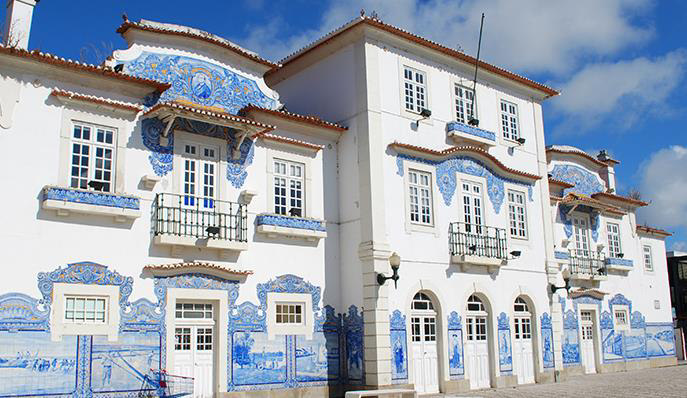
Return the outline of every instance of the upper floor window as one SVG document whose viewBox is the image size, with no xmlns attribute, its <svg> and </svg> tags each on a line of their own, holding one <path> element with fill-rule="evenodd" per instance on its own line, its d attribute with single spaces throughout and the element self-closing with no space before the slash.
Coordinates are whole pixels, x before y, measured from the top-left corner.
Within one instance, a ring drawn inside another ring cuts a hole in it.
<svg viewBox="0 0 687 398">
<path fill-rule="evenodd" d="M 405 109 L 412 112 L 419 113 L 427 107 L 426 104 L 427 86 L 425 73 L 415 69 L 406 66 L 404 69 L 404 99 Z"/>
<path fill-rule="evenodd" d="M 653 271 L 653 263 L 651 246 L 647 245 L 644 245 L 643 248 L 644 266 L 646 271 Z"/>
<path fill-rule="evenodd" d="M 609 252 L 609 256 L 613 258 L 618 258 L 622 253 L 620 239 L 619 225 L 614 223 L 607 223 L 608 244 Z"/>
<path fill-rule="evenodd" d="M 288 215 L 298 217 L 304 216 L 304 204 L 305 164 L 278 159 L 274 159 L 274 213 L 282 215 Z"/>
<path fill-rule="evenodd" d="M 413 170 L 409 170 L 408 174 L 409 182 L 408 186 L 409 192 L 410 216 L 411 222 L 428 225 L 432 225 L 432 200 L 431 177 L 430 173 Z"/>
<path fill-rule="evenodd" d="M 98 191 L 113 192 L 114 180 L 114 164 L 116 145 L 116 133 L 114 128 L 94 125 L 78 122 L 74 122 L 71 138 L 72 157 L 71 155 L 70 187 L 74 188 L 85 189 L 91 188 Z"/>
<path fill-rule="evenodd" d="M 199 206 L 205 208 L 214 208 L 216 196 L 216 179 L 218 156 L 218 150 L 213 147 L 194 144 L 184 144 L 182 185 L 184 194 L 183 203 L 186 206 Z"/>
<path fill-rule="evenodd" d="M 466 123 L 474 117 L 474 91 L 465 87 L 456 84 L 454 87 L 454 103 L 456 120 L 462 123 Z"/>
<path fill-rule="evenodd" d="M 106 323 L 107 307 L 107 298 L 103 297 L 68 296 L 67 296 L 65 298 L 65 310 L 64 323 L 97 323 L 102 324 Z"/>
<path fill-rule="evenodd" d="M 462 183 L 463 215 L 465 224 L 465 231 L 469 233 L 472 232 L 481 233 L 484 224 L 482 202 L 482 186 L 481 184 L 469 181 L 463 181 Z"/>
<path fill-rule="evenodd" d="M 525 194 L 521 192 L 509 190 L 508 193 L 509 219 L 510 229 L 509 227 L 511 237 L 520 238 L 527 238 L 527 224 L 525 202 Z"/>
<path fill-rule="evenodd" d="M 518 113 L 517 105 L 513 103 L 503 100 L 502 99 L 500 104 L 501 110 L 501 117 L 502 133 L 504 138 L 510 140 L 517 140 L 520 136 Z"/>
</svg>

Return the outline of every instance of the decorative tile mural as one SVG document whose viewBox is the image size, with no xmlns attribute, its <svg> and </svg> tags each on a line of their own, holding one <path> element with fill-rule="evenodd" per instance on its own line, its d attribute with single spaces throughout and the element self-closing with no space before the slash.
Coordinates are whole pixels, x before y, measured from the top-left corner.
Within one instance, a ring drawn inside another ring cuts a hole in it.
<svg viewBox="0 0 687 398">
<path fill-rule="evenodd" d="M 542 345 L 542 350 L 543 368 L 554 368 L 555 364 L 554 360 L 553 341 L 553 336 L 551 319 L 548 313 L 544 312 L 540 318 L 541 323 Z"/>
<path fill-rule="evenodd" d="M 159 332 L 148 332 L 128 331 L 119 333 L 117 342 L 109 342 L 105 336 L 93 336 L 91 342 L 91 355 L 90 359 L 91 369 L 90 385 L 93 392 L 130 391 L 140 391 L 144 379 L 153 377 L 151 370 L 163 368 L 160 363 L 160 352 L 161 338 Z"/>
<path fill-rule="evenodd" d="M 390 329 L 391 351 L 391 356 L 392 384 L 404 384 L 408 382 L 408 354 L 407 343 L 406 316 L 402 314 L 399 310 L 395 310 L 390 316 Z"/>
<path fill-rule="evenodd" d="M 600 318 L 601 342 L 604 362 L 611 362 L 625 359 L 624 358 L 623 353 L 623 337 L 622 333 L 615 333 L 613 322 L 610 312 L 606 311 L 602 311 Z"/>
<path fill-rule="evenodd" d="M 567 310 L 564 314 L 564 324 L 562 348 L 563 360 L 564 366 L 575 365 L 580 364 L 580 349 L 578 339 L 578 320 L 574 310 Z"/>
<path fill-rule="evenodd" d="M 676 355 L 674 335 L 674 332 L 672 323 L 646 323 L 646 349 L 648 357 L 653 357 L 672 356 Z"/>
<path fill-rule="evenodd" d="M 57 187 L 45 187 L 43 191 L 43 196 L 44 200 L 57 200 L 61 201 L 102 206 L 136 210 L 140 209 L 140 199 L 136 197 L 128 195 L 116 194 L 104 192 L 86 191 L 81 189 Z"/>
<path fill-rule="evenodd" d="M 347 374 L 347 379 L 349 384 L 364 384 L 364 356 L 363 333 L 363 315 L 362 308 L 360 313 L 355 305 L 350 305 L 348 314 L 344 314 L 343 322 L 344 330 L 346 355 L 345 359 Z"/>
<path fill-rule="evenodd" d="M 451 379 L 458 379 L 463 377 L 465 372 L 464 367 L 463 333 L 461 319 L 457 312 L 453 311 L 448 315 L 448 351 L 449 375 Z"/>
<path fill-rule="evenodd" d="M 276 336 L 273 340 L 269 340 L 266 332 L 236 331 L 232 333 L 232 357 L 231 376 L 232 384 L 236 386 L 254 386 L 285 383 L 287 379 L 287 336 Z"/>
<path fill-rule="evenodd" d="M 499 362 L 500 370 L 502 374 L 509 374 L 513 371 L 512 358 L 512 354 L 511 339 L 509 319 L 507 315 L 503 312 L 501 312 L 498 317 L 498 328 Z"/>
<path fill-rule="evenodd" d="M 396 173 L 400 176 L 404 175 L 403 161 L 410 161 L 432 165 L 436 167 L 436 182 L 439 190 L 442 194 L 445 204 L 449 207 L 457 187 L 457 173 L 462 173 L 485 178 L 487 183 L 487 193 L 496 214 L 499 214 L 505 195 L 504 183 L 514 184 L 522 187 L 528 191 L 529 200 L 533 201 L 532 193 L 533 185 L 522 182 L 497 175 L 481 161 L 464 155 L 455 155 L 442 161 L 436 161 L 403 154 L 398 154 L 396 160 L 398 169 Z"/>
<path fill-rule="evenodd" d="M 565 164 L 556 164 L 549 174 L 555 179 L 575 185 L 573 187 L 564 189 L 563 193 L 564 195 L 570 192 L 582 194 L 589 196 L 592 194 L 605 191 L 604 185 L 596 175 L 577 165 Z"/>
<path fill-rule="evenodd" d="M 270 225 L 290 228 L 303 229 L 326 232 L 325 221 L 308 218 L 295 217 L 272 214 L 260 214 L 256 216 L 256 225 Z"/>
</svg>

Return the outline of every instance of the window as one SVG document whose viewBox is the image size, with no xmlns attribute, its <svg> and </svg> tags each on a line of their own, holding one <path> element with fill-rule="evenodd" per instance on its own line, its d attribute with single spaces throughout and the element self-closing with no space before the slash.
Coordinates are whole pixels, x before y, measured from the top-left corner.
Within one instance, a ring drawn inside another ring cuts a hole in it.
<svg viewBox="0 0 687 398">
<path fill-rule="evenodd" d="M 212 351 L 212 338 L 213 334 L 212 332 L 212 328 L 196 328 L 196 351 Z"/>
<path fill-rule="evenodd" d="M 180 351 L 191 351 L 191 327 L 184 327 L 182 328 L 175 328 L 175 350 Z"/>
<path fill-rule="evenodd" d="M 106 323 L 107 303 L 107 299 L 99 297 L 85 297 L 67 296 L 65 299 L 65 315 L 64 319 L 66 323 L 95 323 L 104 324 Z"/>
<path fill-rule="evenodd" d="M 687 279 L 687 262 L 678 262 L 677 266 L 678 270 L 678 278 L 683 281 Z"/>
<path fill-rule="evenodd" d="M 456 120 L 462 123 L 466 123 L 474 117 L 474 94 L 473 90 L 456 84 L 454 87 L 454 101 Z"/>
<path fill-rule="evenodd" d="M 484 305 L 482 301 L 477 296 L 473 295 L 472 295 L 468 298 L 467 305 L 467 311 L 476 312 L 486 312 L 485 306 Z"/>
<path fill-rule="evenodd" d="M 510 231 L 510 237 L 521 238 L 527 238 L 527 220 L 526 222 L 525 194 L 521 192 L 508 190 L 508 194 Z"/>
<path fill-rule="evenodd" d="M 418 292 L 414 297 L 411 306 L 411 310 L 430 311 L 434 310 L 432 302 L 430 298 L 424 293 Z"/>
<path fill-rule="evenodd" d="M 115 141 L 116 137 L 115 129 L 111 128 L 74 122 L 71 138 L 72 158 L 71 156 L 70 187 L 82 189 L 91 189 L 107 192 L 113 192 L 114 178 Z"/>
<path fill-rule="evenodd" d="M 274 159 L 274 211 L 276 214 L 300 217 L 305 216 L 304 211 L 304 176 L 305 164 L 278 159 Z"/>
<path fill-rule="evenodd" d="M 303 324 L 303 311 L 304 303 L 276 303 L 276 318 L 275 320 L 277 324 L 294 324 L 298 325 Z"/>
<path fill-rule="evenodd" d="M 624 307 L 618 308 L 614 308 L 614 312 L 615 330 L 629 330 L 629 317 L 628 313 L 629 313 L 628 309 Z"/>
<path fill-rule="evenodd" d="M 517 140 L 520 136 L 517 105 L 513 103 L 503 100 L 501 100 L 501 119 L 503 138 L 511 140 Z"/>
<path fill-rule="evenodd" d="M 517 297 L 514 303 L 514 311 L 517 312 L 529 312 L 528 306 L 526 302 L 521 297 Z"/>
<path fill-rule="evenodd" d="M 213 305 L 209 304 L 177 303 L 175 310 L 175 318 L 180 319 L 213 319 Z"/>
<path fill-rule="evenodd" d="M 618 258 L 622 253 L 620 241 L 619 225 L 614 223 L 607 223 L 608 243 L 609 252 L 609 256 L 613 258 Z"/>
<path fill-rule="evenodd" d="M 486 317 L 466 317 L 467 339 L 469 341 L 487 341 L 487 332 Z"/>
<path fill-rule="evenodd" d="M 200 206 L 204 208 L 214 208 L 215 204 L 216 179 L 216 175 L 218 156 L 218 152 L 215 148 L 192 144 L 184 144 L 184 152 L 182 184 L 184 196 L 183 202 L 184 206 Z"/>
<path fill-rule="evenodd" d="M 405 109 L 412 112 L 419 113 L 426 108 L 426 78 L 425 73 L 409 67 L 404 67 L 404 99 Z"/>
<path fill-rule="evenodd" d="M 463 181 L 462 184 L 463 210 L 464 214 L 465 229 L 468 233 L 473 232 L 473 227 L 475 233 L 481 233 L 482 229 L 481 226 L 484 225 L 482 206 L 482 190 L 480 184 L 468 181 Z"/>
<path fill-rule="evenodd" d="M 644 245 L 643 248 L 644 266 L 646 271 L 653 271 L 653 264 L 651 246 L 647 245 Z"/>
<path fill-rule="evenodd" d="M 408 174 L 409 184 L 410 222 L 428 225 L 432 225 L 432 201 L 431 174 L 415 170 L 409 170 Z"/>
</svg>

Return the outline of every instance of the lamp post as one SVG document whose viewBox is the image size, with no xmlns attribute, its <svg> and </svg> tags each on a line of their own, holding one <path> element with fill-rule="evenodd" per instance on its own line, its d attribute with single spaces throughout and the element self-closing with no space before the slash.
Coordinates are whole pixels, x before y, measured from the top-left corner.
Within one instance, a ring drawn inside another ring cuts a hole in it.
<svg viewBox="0 0 687 398">
<path fill-rule="evenodd" d="M 387 276 L 382 273 L 377 273 L 377 281 L 380 286 L 384 285 L 386 281 L 390 279 L 394 281 L 395 287 L 397 289 L 397 282 L 399 278 L 398 271 L 400 267 L 401 259 L 399 255 L 394 252 L 389 258 L 389 262 L 393 272 L 392 276 Z"/>
</svg>

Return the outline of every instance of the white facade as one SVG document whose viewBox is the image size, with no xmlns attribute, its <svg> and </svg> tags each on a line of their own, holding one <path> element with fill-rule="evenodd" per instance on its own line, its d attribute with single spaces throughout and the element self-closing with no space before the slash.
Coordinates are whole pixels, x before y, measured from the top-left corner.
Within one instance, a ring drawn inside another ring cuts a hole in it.
<svg viewBox="0 0 687 398">
<path fill-rule="evenodd" d="M 572 192 L 593 195 L 614 187 L 612 161 L 599 161 L 570 149 L 545 149 L 541 102 L 556 91 L 485 63 L 479 72 L 475 95 L 471 94 L 474 59 L 401 32 L 375 19 L 360 18 L 276 65 L 223 39 L 189 28 L 147 21 L 123 23 L 119 30 L 130 46 L 115 52 L 105 67 L 86 66 L 9 46 L 1 47 L 0 179 L 13 190 L 1 199 L 8 210 L 2 238 L 6 263 L 14 268 L 0 296 L 0 358 L 24 364 L 18 377 L 0 374 L 0 394 L 134 394 L 152 367 L 191 377 L 196 397 L 269 389 L 309 389 L 336 394 L 355 385 L 413 385 L 420 392 L 446 392 L 553 380 L 553 369 L 568 373 L 591 369 L 581 336 L 587 308 L 594 315 L 592 348 L 597 372 L 628 364 L 674 362 L 674 352 L 658 337 L 670 317 L 662 231 L 636 226 L 633 209 L 642 203 L 615 196 L 565 196 Z M 611 261 L 602 272 L 587 276 L 571 272 L 571 241 L 561 208 L 588 219 L 589 253 L 609 250 L 606 225 L 617 225 L 624 261 Z M 377 274 L 391 275 L 390 254 L 401 256 L 400 279 L 378 285 Z M 627 327 L 608 323 L 603 313 L 627 308 Z M 60 370 L 40 387 L 28 382 L 36 373 Z M 650 247 L 652 270 L 644 268 L 644 246 Z M 597 238 L 591 239 L 595 214 L 601 214 Z M 550 285 L 561 286 L 566 280 L 571 289 L 552 292 Z M 638 338 L 644 345 L 643 357 L 632 345 Z M 646 344 L 650 340 L 661 344 L 661 354 Z M 604 341 L 620 336 L 620 349 Z M 470 116 L 479 119 L 479 127 L 467 125 Z"/>
</svg>

